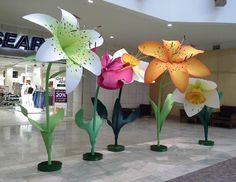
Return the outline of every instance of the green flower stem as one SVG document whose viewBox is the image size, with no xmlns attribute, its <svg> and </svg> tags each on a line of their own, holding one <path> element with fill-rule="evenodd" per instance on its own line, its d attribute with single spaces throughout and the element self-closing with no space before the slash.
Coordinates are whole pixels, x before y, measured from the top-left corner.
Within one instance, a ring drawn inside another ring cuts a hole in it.
<svg viewBox="0 0 236 182">
<path fill-rule="evenodd" d="M 207 121 L 204 125 L 204 133 L 205 141 L 208 141 L 208 123 Z"/>
<path fill-rule="evenodd" d="M 123 88 L 122 86 L 119 91 L 119 96 L 118 97 L 120 101 L 121 97 L 121 96 Z"/>
<path fill-rule="evenodd" d="M 161 76 L 158 90 L 157 110 L 156 126 L 157 128 L 157 145 L 160 146 L 160 137 L 161 121 L 161 103 L 162 93 L 163 85 L 163 81 L 165 77 L 165 73 L 166 73 L 165 71 L 164 75 Z"/>
<path fill-rule="evenodd" d="M 118 133 L 114 133 L 115 139 L 115 144 L 113 145 L 117 146 L 118 144 Z M 122 93 L 123 87 L 121 87 L 119 91 L 119 93 L 118 97 L 119 101 L 120 101 Z M 118 128 L 118 125 L 117 127 L 118 123 L 119 122 L 115 122 L 116 125 L 115 128 Z"/>
<path fill-rule="evenodd" d="M 162 75 L 160 79 L 160 81 L 158 90 L 157 111 L 156 115 L 157 115 L 156 121 L 157 125 L 156 123 L 157 127 L 156 125 L 157 129 L 157 145 L 160 146 L 160 140 L 161 124 L 161 105 L 162 95 L 162 91 L 164 87 L 168 86 L 169 83 L 165 83 L 165 84 L 163 83 L 166 78 L 166 75 L 167 71 L 165 71 Z"/>
<path fill-rule="evenodd" d="M 53 63 L 49 63 L 47 69 L 46 74 L 45 89 L 45 98 L 46 114 L 46 121 L 47 131 L 49 134 L 50 130 L 49 121 L 49 115 L 50 117 L 49 112 L 49 89 L 48 85 L 49 81 L 50 72 L 52 64 Z M 51 165 L 51 151 L 48 151 L 48 165 Z M 48 142 L 50 139 L 51 138 L 48 138 Z M 50 135 L 47 136 L 50 137 Z"/>
<path fill-rule="evenodd" d="M 100 87 L 98 85 L 97 87 L 94 101 L 93 114 L 93 131 L 95 134 L 96 124 L 96 118 L 97 104 L 97 100 Z M 93 155 L 95 155 L 95 138 L 92 144 L 91 151 L 92 156 Z"/>
</svg>

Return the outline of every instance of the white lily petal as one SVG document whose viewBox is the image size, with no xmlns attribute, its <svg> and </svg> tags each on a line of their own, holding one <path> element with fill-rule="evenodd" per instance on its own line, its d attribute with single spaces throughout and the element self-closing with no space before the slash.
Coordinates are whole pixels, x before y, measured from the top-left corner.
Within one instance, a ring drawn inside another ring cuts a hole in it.
<svg viewBox="0 0 236 182">
<path fill-rule="evenodd" d="M 100 33 L 96 32 L 98 31 L 92 30 L 81 30 L 82 32 L 86 32 L 87 38 L 88 36 L 87 46 L 89 47 L 86 47 L 90 49 L 101 46 L 103 44 L 104 40 Z"/>
<path fill-rule="evenodd" d="M 78 28 L 79 25 L 78 24 L 77 18 L 69 12 L 63 9 L 59 8 L 61 11 L 62 12 L 61 21 L 62 24 L 66 24 L 70 25 L 71 29 L 72 30 L 76 30 L 74 29 Z"/>
<path fill-rule="evenodd" d="M 133 80 L 139 82 L 143 83 L 144 82 L 144 78 L 142 74 L 138 73 L 135 73 L 135 70 L 133 73 Z"/>
<path fill-rule="evenodd" d="M 81 66 L 74 64 L 71 60 L 67 60 L 66 71 L 66 92 L 67 94 L 73 91 L 78 85 L 81 79 L 83 70 Z"/>
<path fill-rule="evenodd" d="M 146 69 L 148 65 L 148 63 L 143 61 L 139 61 L 141 62 L 137 65 L 133 67 L 133 80 L 144 83 L 144 77 Z"/>
<path fill-rule="evenodd" d="M 69 37 L 73 38 L 70 41 L 70 45 L 65 47 L 67 48 L 65 49 L 72 49 L 78 47 L 84 47 L 88 49 L 90 49 L 101 46 L 103 43 L 103 39 L 101 35 L 102 34 L 100 34 L 94 30 L 76 30 L 78 31 L 73 31 L 69 33 L 71 36 L 69 34 Z M 62 37 L 60 40 L 62 39 L 63 41 L 63 44 L 65 44 L 64 42 L 68 42 L 67 39 Z M 68 38 L 68 35 L 67 36 Z"/>
<path fill-rule="evenodd" d="M 81 49 L 76 53 L 78 54 L 71 55 L 70 58 L 71 59 L 78 64 L 82 66 L 86 69 L 93 73 L 93 74 L 97 75 L 97 76 L 101 74 L 101 68 L 102 68 L 101 64 L 100 59 L 97 54 L 96 55 L 93 51 L 85 49 Z"/>
<path fill-rule="evenodd" d="M 61 10 L 62 15 L 61 17 L 61 21 L 58 25 L 57 30 L 57 35 L 59 42 L 60 40 L 61 47 L 65 48 L 71 45 L 77 40 L 76 35 L 77 30 L 78 32 L 77 25 L 78 23 L 76 18 L 70 13 L 62 9 Z"/>
<path fill-rule="evenodd" d="M 51 32 L 53 34 L 55 34 L 57 29 L 58 21 L 54 18 L 50 16 L 44 14 L 36 13 L 35 14 L 31 14 L 29 15 L 23 16 L 23 18 L 39 25 L 45 28 Z"/>
<path fill-rule="evenodd" d="M 184 109 L 186 113 L 188 116 L 189 117 L 191 117 L 195 115 L 200 112 L 203 108 L 204 107 L 204 103 L 202 104 L 192 104 L 190 103 L 186 100 L 185 100 L 184 105 Z"/>
<path fill-rule="evenodd" d="M 182 93 L 177 89 L 175 89 L 173 93 L 172 99 L 174 99 L 172 100 L 178 103 L 185 103 L 185 101 L 184 94 Z"/>
<path fill-rule="evenodd" d="M 113 59 L 117 58 L 122 56 L 123 54 L 128 53 L 124 48 L 122 49 L 121 49 L 117 51 L 113 54 Z"/>
<path fill-rule="evenodd" d="M 204 92 L 204 97 L 205 95 L 206 99 L 205 105 L 212 108 L 219 108 L 220 106 L 220 101 L 218 93 L 215 89 L 213 90 Z"/>
<path fill-rule="evenodd" d="M 139 65 L 137 65 L 139 69 L 143 70 L 145 72 L 149 64 L 148 62 L 142 61 L 140 59 L 140 61 Z"/>
<path fill-rule="evenodd" d="M 216 89 L 217 85 L 215 82 L 207 80 L 196 78 L 190 78 L 189 81 L 190 84 L 195 84 L 197 80 L 199 80 L 201 84 L 201 87 L 205 90 L 211 90 Z"/>
<path fill-rule="evenodd" d="M 57 38 L 56 37 L 52 37 L 52 38 L 47 39 L 40 47 L 36 54 L 36 61 L 47 62 L 51 62 L 63 59 L 67 59 L 68 58 L 64 52 L 63 51 Z"/>
</svg>

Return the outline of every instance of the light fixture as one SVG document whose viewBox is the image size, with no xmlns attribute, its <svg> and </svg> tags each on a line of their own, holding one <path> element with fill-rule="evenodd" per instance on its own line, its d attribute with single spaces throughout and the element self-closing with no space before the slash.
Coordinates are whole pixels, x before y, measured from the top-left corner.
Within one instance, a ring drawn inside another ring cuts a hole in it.
<svg viewBox="0 0 236 182">
<path fill-rule="evenodd" d="M 92 3 L 91 4 L 95 2 L 92 0 L 88 0 L 88 3 Z"/>
<path fill-rule="evenodd" d="M 113 39 L 115 37 L 111 35 L 110 38 Z"/>
<path fill-rule="evenodd" d="M 174 26 L 170 23 L 166 25 L 169 27 L 171 27 Z"/>
</svg>

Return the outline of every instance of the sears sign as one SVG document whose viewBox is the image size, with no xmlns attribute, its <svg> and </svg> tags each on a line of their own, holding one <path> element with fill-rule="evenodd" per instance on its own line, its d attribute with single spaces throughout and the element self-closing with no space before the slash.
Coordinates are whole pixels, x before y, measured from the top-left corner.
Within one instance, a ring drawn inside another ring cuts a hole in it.
<svg viewBox="0 0 236 182">
<path fill-rule="evenodd" d="M 27 51 L 37 51 L 37 50 L 45 41 L 45 39 L 41 37 L 30 37 L 27 35 L 21 35 L 16 33 L 6 32 L 0 32 L 0 48 L 12 49 L 19 50 L 19 49 Z"/>
</svg>

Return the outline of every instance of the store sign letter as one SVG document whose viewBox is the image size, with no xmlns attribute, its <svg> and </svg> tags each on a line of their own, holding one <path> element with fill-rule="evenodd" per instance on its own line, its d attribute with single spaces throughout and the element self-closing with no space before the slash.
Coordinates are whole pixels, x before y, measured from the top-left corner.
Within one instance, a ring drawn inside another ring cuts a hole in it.
<svg viewBox="0 0 236 182">
<path fill-rule="evenodd" d="M 20 35 L 16 33 L 4 32 L 0 32 L 0 47 L 4 48 L 17 49 L 21 49 L 31 51 L 36 51 L 45 41 L 45 39 L 41 37 L 30 37 L 27 35 Z"/>
</svg>

